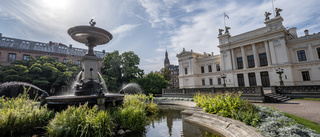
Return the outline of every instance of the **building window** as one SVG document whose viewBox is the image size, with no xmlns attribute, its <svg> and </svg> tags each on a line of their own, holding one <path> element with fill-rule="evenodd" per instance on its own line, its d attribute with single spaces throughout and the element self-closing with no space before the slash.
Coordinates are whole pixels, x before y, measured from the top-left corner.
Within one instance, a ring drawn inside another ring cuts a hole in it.
<svg viewBox="0 0 320 137">
<path fill-rule="evenodd" d="M 210 64 L 208 67 L 208 72 L 212 72 L 212 66 Z"/>
<path fill-rule="evenodd" d="M 255 67 L 254 60 L 254 59 L 253 55 L 249 55 L 251 56 L 247 56 L 248 62 L 248 67 L 251 68 Z"/>
<path fill-rule="evenodd" d="M 202 79 L 202 85 L 205 85 L 205 79 Z"/>
<path fill-rule="evenodd" d="M 11 62 L 15 61 L 16 55 L 15 53 L 9 53 L 8 61 Z"/>
<path fill-rule="evenodd" d="M 221 85 L 221 78 L 217 78 L 218 85 Z"/>
<path fill-rule="evenodd" d="M 185 70 L 185 74 L 188 74 L 188 71 L 186 67 Z"/>
<path fill-rule="evenodd" d="M 219 71 L 220 71 L 220 64 L 216 64 L 216 70 Z"/>
<path fill-rule="evenodd" d="M 238 57 L 237 59 L 237 63 L 238 69 L 243 69 L 243 64 L 242 57 Z"/>
<path fill-rule="evenodd" d="M 302 74 L 303 81 L 310 81 L 310 78 L 309 71 L 303 71 L 301 72 Z"/>
<path fill-rule="evenodd" d="M 213 81 L 214 80 L 210 79 L 209 80 L 210 85 L 213 85 Z"/>
<path fill-rule="evenodd" d="M 77 64 L 80 66 L 81 65 L 81 61 L 79 60 L 77 60 Z"/>
<path fill-rule="evenodd" d="M 320 47 L 318 48 L 316 48 L 318 55 L 319 60 L 320 58 Z"/>
<path fill-rule="evenodd" d="M 301 51 L 297 51 L 298 60 L 301 61 L 306 61 L 306 59 L 305 50 L 299 50 Z"/>
<path fill-rule="evenodd" d="M 30 57 L 30 55 L 24 55 L 23 58 L 23 60 L 29 61 Z"/>
<path fill-rule="evenodd" d="M 268 64 L 267 60 L 266 53 L 261 53 L 260 55 L 259 53 L 260 65 L 263 66 L 267 66 Z"/>
<path fill-rule="evenodd" d="M 63 61 L 65 64 L 67 61 L 67 59 L 64 58 Z"/>
<path fill-rule="evenodd" d="M 58 60 L 58 58 L 54 58 L 55 62 L 59 61 Z"/>
<path fill-rule="evenodd" d="M 204 73 L 204 67 L 202 65 L 201 69 L 201 73 Z"/>
<path fill-rule="evenodd" d="M 244 79 L 244 75 L 242 74 L 237 74 L 238 84 L 239 87 L 244 87 L 245 85 Z"/>
</svg>

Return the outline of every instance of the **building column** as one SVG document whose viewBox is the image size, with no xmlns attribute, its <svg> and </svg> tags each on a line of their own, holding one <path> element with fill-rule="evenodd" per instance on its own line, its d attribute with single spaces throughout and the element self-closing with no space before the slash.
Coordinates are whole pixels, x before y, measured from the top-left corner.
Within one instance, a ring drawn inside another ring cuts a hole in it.
<svg viewBox="0 0 320 137">
<path fill-rule="evenodd" d="M 309 55 L 308 53 L 309 57 L 309 61 L 311 61 L 315 60 L 314 56 L 314 52 L 312 47 L 311 44 L 308 44 L 308 51 Z"/>
<path fill-rule="evenodd" d="M 225 65 L 224 58 L 224 51 L 221 51 L 220 54 L 221 59 L 220 66 L 220 71 L 224 71 L 225 69 L 224 63 Z"/>
<path fill-rule="evenodd" d="M 232 48 L 231 51 L 231 57 L 233 68 L 231 69 L 236 70 L 237 69 L 236 64 L 234 50 L 234 48 Z"/>
<path fill-rule="evenodd" d="M 245 87 L 251 86 L 249 84 L 249 79 L 247 71 L 246 73 L 243 73 L 244 77 Z"/>
<path fill-rule="evenodd" d="M 272 62 L 271 61 L 270 54 L 269 45 L 268 47 L 268 43 L 269 42 L 265 41 L 264 42 L 266 53 L 267 58 L 268 66 L 271 66 Z"/>
<path fill-rule="evenodd" d="M 275 64 L 276 66 L 277 63 L 276 56 L 273 43 L 273 40 L 270 40 L 269 43 L 270 53 L 271 57 L 272 65 Z"/>
<path fill-rule="evenodd" d="M 258 52 L 257 52 L 255 44 L 251 44 L 252 46 L 253 53 L 255 66 L 256 68 L 260 66 L 258 54 Z"/>
<path fill-rule="evenodd" d="M 255 72 L 255 75 L 257 86 L 262 86 L 261 77 L 260 72 Z"/>
<path fill-rule="evenodd" d="M 288 55 L 288 52 L 287 47 L 285 43 L 285 39 L 281 39 L 279 40 L 283 51 L 282 50 L 283 56 L 282 57 L 283 59 L 283 63 L 289 63 L 290 61 L 289 57 L 290 58 Z"/>
<path fill-rule="evenodd" d="M 245 51 L 244 46 L 241 46 L 241 51 L 243 63 L 243 69 L 244 69 L 248 68 L 247 57 Z"/>
</svg>

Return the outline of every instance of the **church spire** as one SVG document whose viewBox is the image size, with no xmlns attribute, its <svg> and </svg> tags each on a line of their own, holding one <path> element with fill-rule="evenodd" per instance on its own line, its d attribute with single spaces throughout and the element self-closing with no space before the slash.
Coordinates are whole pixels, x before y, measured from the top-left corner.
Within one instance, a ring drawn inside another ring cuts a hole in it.
<svg viewBox="0 0 320 137">
<path fill-rule="evenodd" d="M 170 64 L 170 62 L 168 58 L 168 55 L 167 50 L 166 50 L 164 62 L 164 67 L 167 67 L 168 68 Z"/>
</svg>

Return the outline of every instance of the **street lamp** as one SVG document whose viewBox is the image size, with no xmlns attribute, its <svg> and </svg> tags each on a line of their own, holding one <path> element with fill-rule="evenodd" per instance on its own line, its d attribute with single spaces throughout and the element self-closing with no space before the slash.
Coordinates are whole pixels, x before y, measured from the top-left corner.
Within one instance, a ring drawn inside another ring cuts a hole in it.
<svg viewBox="0 0 320 137">
<path fill-rule="evenodd" d="M 224 74 L 222 74 L 221 77 L 222 78 L 224 83 L 223 82 L 223 87 L 226 87 L 226 83 L 225 82 L 226 75 Z"/>
<path fill-rule="evenodd" d="M 279 68 L 277 70 L 276 68 L 276 73 L 279 74 L 280 84 L 280 86 L 284 86 L 284 83 L 282 79 L 282 74 L 284 73 L 283 70 L 284 69 Z"/>
</svg>

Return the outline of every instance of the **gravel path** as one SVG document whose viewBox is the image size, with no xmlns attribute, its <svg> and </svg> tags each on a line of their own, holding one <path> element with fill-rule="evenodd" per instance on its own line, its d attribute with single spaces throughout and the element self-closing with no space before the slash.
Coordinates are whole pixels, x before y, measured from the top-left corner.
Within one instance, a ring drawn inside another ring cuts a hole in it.
<svg viewBox="0 0 320 137">
<path fill-rule="evenodd" d="M 281 103 L 255 103 L 253 104 L 259 105 L 271 107 L 273 107 L 278 110 L 282 112 L 284 112 L 292 114 L 309 120 L 317 123 L 320 124 L 320 101 L 315 101 L 297 100 L 292 100 Z"/>
</svg>

